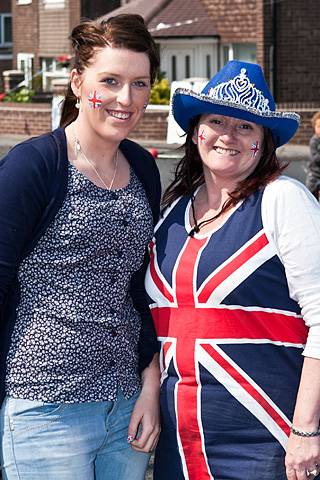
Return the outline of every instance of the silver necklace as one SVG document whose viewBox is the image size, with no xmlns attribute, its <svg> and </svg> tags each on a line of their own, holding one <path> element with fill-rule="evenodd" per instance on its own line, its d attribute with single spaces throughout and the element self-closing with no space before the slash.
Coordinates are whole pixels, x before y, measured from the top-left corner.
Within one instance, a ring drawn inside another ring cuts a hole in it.
<svg viewBox="0 0 320 480">
<path fill-rule="evenodd" d="M 87 157 L 84 152 L 82 148 L 79 140 L 76 136 L 74 131 L 73 130 L 74 142 L 74 147 L 75 157 L 77 158 L 79 153 L 81 154 L 86 161 L 91 167 L 94 171 L 96 175 L 99 179 L 105 188 L 107 190 L 111 190 L 113 186 L 116 177 L 118 164 L 119 154 L 119 149 L 117 149 L 116 158 L 114 164 L 114 171 L 112 179 L 108 187 L 108 185 L 107 185 L 102 177 L 99 173 L 95 166 Z"/>
</svg>

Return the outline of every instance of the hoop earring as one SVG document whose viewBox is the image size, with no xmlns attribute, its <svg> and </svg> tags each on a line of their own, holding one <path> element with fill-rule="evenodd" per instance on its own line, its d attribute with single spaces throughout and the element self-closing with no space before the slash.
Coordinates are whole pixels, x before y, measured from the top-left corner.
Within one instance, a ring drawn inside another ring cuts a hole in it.
<svg viewBox="0 0 320 480">
<path fill-rule="evenodd" d="M 81 103 L 81 98 L 79 97 L 77 97 L 75 105 L 75 108 L 80 109 Z"/>
<path fill-rule="evenodd" d="M 148 104 L 146 101 L 143 106 L 144 111 L 147 107 L 148 105 Z"/>
</svg>

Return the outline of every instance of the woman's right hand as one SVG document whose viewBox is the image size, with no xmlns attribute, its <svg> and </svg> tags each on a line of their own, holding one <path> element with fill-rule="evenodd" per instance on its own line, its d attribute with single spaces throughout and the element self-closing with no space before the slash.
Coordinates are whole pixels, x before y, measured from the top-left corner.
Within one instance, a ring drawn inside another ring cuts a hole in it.
<svg viewBox="0 0 320 480">
<path fill-rule="evenodd" d="M 313 480 L 317 475 L 308 474 L 308 472 L 316 471 L 320 474 L 320 437 L 303 437 L 290 433 L 285 461 L 287 478 L 289 480 Z"/>
</svg>

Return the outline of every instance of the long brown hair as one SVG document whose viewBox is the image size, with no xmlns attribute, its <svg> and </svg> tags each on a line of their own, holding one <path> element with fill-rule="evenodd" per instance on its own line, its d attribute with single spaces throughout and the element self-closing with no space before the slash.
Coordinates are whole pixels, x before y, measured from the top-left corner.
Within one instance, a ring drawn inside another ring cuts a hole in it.
<svg viewBox="0 0 320 480">
<path fill-rule="evenodd" d="M 120 14 L 105 21 L 91 20 L 82 22 L 73 29 L 70 37 L 74 53 L 74 58 L 73 67 L 81 74 L 93 58 L 97 50 L 109 46 L 126 49 L 147 54 L 150 62 L 150 74 L 151 84 L 153 83 L 157 74 L 160 62 L 158 49 L 152 37 L 146 27 L 143 19 L 140 15 L 132 14 Z M 76 119 L 78 114 L 78 110 L 75 106 L 77 100 L 71 89 L 71 84 L 69 83 L 64 102 L 63 102 L 60 126 L 66 126 Z"/>
<path fill-rule="evenodd" d="M 163 208 L 168 207 L 174 200 L 183 195 L 193 196 L 194 191 L 204 182 L 204 177 L 202 163 L 197 146 L 192 139 L 195 129 L 200 119 L 200 115 L 191 120 L 184 147 L 184 155 L 176 167 L 174 180 L 165 191 L 163 198 Z M 287 164 L 281 164 L 276 154 L 276 147 L 271 132 L 268 128 L 263 127 L 264 132 L 263 151 L 259 162 L 252 173 L 245 179 L 239 182 L 234 191 L 229 192 L 229 198 L 227 199 L 217 217 L 235 205 L 240 201 L 249 197 L 252 193 L 268 184 L 271 181 L 279 176 Z"/>
</svg>

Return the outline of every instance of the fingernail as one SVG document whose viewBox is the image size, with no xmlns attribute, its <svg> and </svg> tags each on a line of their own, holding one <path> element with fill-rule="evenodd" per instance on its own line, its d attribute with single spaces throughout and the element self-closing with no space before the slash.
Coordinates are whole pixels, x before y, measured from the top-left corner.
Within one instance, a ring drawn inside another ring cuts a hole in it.
<svg viewBox="0 0 320 480">
<path fill-rule="evenodd" d="M 132 435 L 128 435 L 127 440 L 127 441 L 129 444 L 133 442 L 134 438 Z"/>
</svg>

